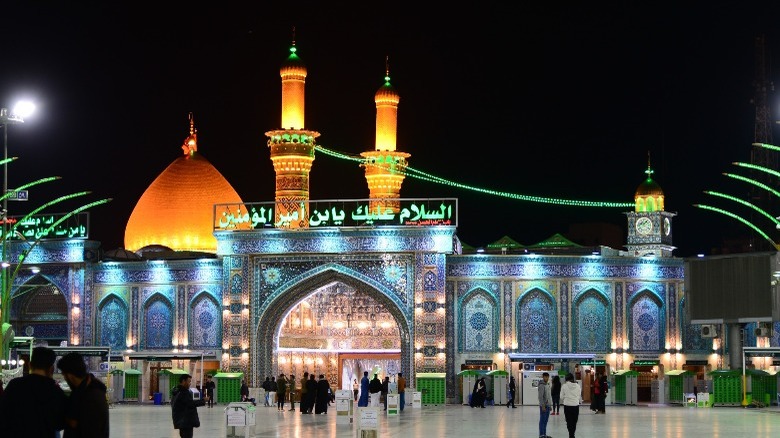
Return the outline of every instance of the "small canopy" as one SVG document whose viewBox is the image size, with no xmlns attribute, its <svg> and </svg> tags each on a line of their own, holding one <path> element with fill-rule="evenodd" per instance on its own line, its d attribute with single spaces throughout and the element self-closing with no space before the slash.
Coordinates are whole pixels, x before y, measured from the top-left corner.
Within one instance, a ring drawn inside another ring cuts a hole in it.
<svg viewBox="0 0 780 438">
<path fill-rule="evenodd" d="M 686 370 L 672 370 L 664 373 L 667 376 L 681 376 L 681 375 L 685 376 L 689 375 L 693 375 L 693 372 Z"/>
<path fill-rule="evenodd" d="M 633 370 L 619 370 L 614 373 L 615 376 L 638 376 L 640 372 Z"/>
<path fill-rule="evenodd" d="M 110 372 L 110 374 L 114 374 L 114 375 L 118 374 L 135 375 L 140 375 L 143 373 L 142 372 L 135 369 L 128 369 L 124 370 L 120 369 L 115 369 Z"/>
<path fill-rule="evenodd" d="M 571 241 L 562 235 L 557 233 L 547 239 L 530 246 L 528 246 L 528 249 L 542 249 L 565 248 L 580 248 L 583 246 L 578 244 Z"/>
<path fill-rule="evenodd" d="M 506 235 L 494 242 L 487 245 L 487 249 L 500 249 L 505 248 L 508 250 L 518 249 L 522 249 L 523 245 L 517 242 L 511 238 Z"/>
<path fill-rule="evenodd" d="M 494 376 L 508 376 L 509 374 L 507 371 L 503 370 L 492 370 L 487 373 L 487 375 Z"/>
<path fill-rule="evenodd" d="M 743 373 L 740 369 L 734 370 L 728 370 L 722 369 L 720 370 L 713 370 L 707 373 L 709 375 L 717 377 L 730 377 L 739 376 Z"/>
<path fill-rule="evenodd" d="M 466 369 L 468 370 L 463 370 L 456 374 L 458 376 L 476 376 L 481 374 L 476 370 L 470 369 Z"/>
<path fill-rule="evenodd" d="M 189 374 L 188 372 L 182 369 L 174 368 L 170 368 L 172 369 L 163 369 L 158 372 L 158 374 L 162 374 L 179 375 Z"/>
</svg>

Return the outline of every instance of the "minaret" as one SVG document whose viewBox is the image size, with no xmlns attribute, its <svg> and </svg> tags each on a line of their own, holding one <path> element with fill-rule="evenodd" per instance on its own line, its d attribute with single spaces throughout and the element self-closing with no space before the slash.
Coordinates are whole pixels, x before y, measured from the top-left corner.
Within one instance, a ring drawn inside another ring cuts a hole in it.
<svg viewBox="0 0 780 438">
<path fill-rule="evenodd" d="M 360 153 L 364 160 L 361 166 L 365 168 L 365 175 L 368 184 L 371 210 L 379 208 L 382 212 L 390 210 L 394 213 L 398 213 L 400 209 L 399 197 L 402 183 L 405 177 L 405 171 L 408 164 L 406 159 L 410 157 L 410 154 L 396 151 L 397 114 L 400 97 L 390 83 L 389 67 L 386 59 L 386 68 L 385 81 L 375 94 L 376 114 L 376 137 L 375 150 Z"/>
<path fill-rule="evenodd" d="M 648 166 L 646 171 L 647 177 L 639 186 L 635 193 L 635 211 L 627 213 L 628 221 L 627 249 L 631 256 L 646 256 L 671 257 L 675 248 L 672 244 L 672 219 L 676 214 L 664 210 L 664 193 L 660 186 L 651 178 L 653 171 L 650 164 L 650 156 L 648 152 Z"/>
<path fill-rule="evenodd" d="M 265 132 L 276 176 L 275 193 L 275 226 L 281 228 L 308 228 L 309 210 L 309 174 L 313 165 L 316 140 L 320 133 L 304 129 L 305 89 L 306 68 L 303 62 L 296 54 L 295 39 L 293 27 L 293 39 L 289 56 L 280 69 L 280 74 L 282 81 L 282 129 Z"/>
</svg>

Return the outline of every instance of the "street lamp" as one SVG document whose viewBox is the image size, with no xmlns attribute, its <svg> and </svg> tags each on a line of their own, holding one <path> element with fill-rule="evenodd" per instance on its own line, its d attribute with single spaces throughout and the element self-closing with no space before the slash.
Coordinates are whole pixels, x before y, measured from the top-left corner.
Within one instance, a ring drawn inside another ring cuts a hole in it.
<svg viewBox="0 0 780 438">
<path fill-rule="evenodd" d="M 6 254 L 6 241 L 8 233 L 8 206 L 7 202 L 8 184 L 8 125 L 24 123 L 24 118 L 30 115 L 34 111 L 35 106 L 32 102 L 26 101 L 19 101 L 10 113 L 7 108 L 0 108 L 0 123 L 3 127 L 4 136 L 3 187 L 2 193 L 3 197 L 1 216 L 2 220 L 2 278 L 0 284 L 2 292 L 2 299 L 8 299 L 8 290 L 11 286 L 8 274 L 9 262 L 5 260 Z"/>
</svg>

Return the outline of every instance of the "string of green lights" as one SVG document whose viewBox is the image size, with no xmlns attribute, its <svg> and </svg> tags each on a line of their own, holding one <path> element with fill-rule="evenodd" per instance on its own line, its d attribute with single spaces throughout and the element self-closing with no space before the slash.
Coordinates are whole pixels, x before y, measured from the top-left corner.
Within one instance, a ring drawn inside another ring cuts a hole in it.
<svg viewBox="0 0 780 438">
<path fill-rule="evenodd" d="M 633 208 L 635 203 L 599 201 L 591 201 L 564 199 L 519 194 L 476 187 L 445 179 L 411 167 L 407 165 L 405 176 L 425 181 L 477 192 L 489 195 L 530 202 L 581 207 L 620 208 Z M 315 150 L 324 154 L 332 157 L 365 164 L 365 158 L 340 152 L 317 145 Z"/>
<path fill-rule="evenodd" d="M 737 220 L 752 229 L 769 242 L 775 249 L 780 249 L 774 241 L 756 225 L 744 218 L 732 212 L 722 209 L 702 204 L 694 204 L 695 207 L 712 211 L 722 214 Z M 770 219 L 777 229 L 780 227 L 780 221 L 769 213 L 755 205 L 742 199 L 719 192 L 711 191 L 705 191 L 704 193 L 733 201 L 750 208 L 758 212 L 762 215 Z M 723 175 L 733 179 L 748 183 L 768 192 L 774 196 L 780 198 L 780 192 L 760 182 L 753 179 L 738 175 L 724 172 Z M 761 166 L 750 163 L 736 162 L 731 163 L 736 166 L 762 172 L 776 177 L 780 177 L 780 172 Z M 764 143 L 753 143 L 752 146 L 759 147 L 775 151 L 780 152 L 780 147 Z"/>
</svg>

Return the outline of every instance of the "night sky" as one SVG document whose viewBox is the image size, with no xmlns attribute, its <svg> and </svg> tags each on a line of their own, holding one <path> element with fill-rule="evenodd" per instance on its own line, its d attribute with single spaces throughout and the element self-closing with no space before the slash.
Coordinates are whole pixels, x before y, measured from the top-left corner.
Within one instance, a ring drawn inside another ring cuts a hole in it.
<svg viewBox="0 0 780 438">
<path fill-rule="evenodd" d="M 9 203 L 12 216 L 65 193 L 93 190 L 83 201 L 112 197 L 112 203 L 91 209 L 91 239 L 101 241 L 105 251 L 123 246 L 124 228 L 136 202 L 153 180 L 182 153 L 180 147 L 188 132 L 188 113 L 194 113 L 200 152 L 225 176 L 246 203 L 274 200 L 274 174 L 264 132 L 280 128 L 281 85 L 279 72 L 294 35 L 299 55 L 306 64 L 306 128 L 320 132 L 319 145 L 354 155 L 374 148 L 375 116 L 374 94 L 382 84 L 388 55 L 391 81 L 400 96 L 397 150 L 410 153 L 409 166 L 461 184 L 526 195 L 613 202 L 633 202 L 634 192 L 645 176 L 649 153 L 655 179 L 666 193 L 666 210 L 676 212 L 674 238 L 678 257 L 710 252 L 728 239 L 756 235 L 732 218 L 692 206 L 703 202 L 750 218 L 745 207 L 702 193 L 710 189 L 745 198 L 750 187 L 721 175 L 725 172 L 745 174 L 731 162 L 749 162 L 754 130 L 755 37 L 766 37 L 768 66 L 780 51 L 777 7 L 759 6 L 663 8 L 659 6 L 627 6 L 611 9 L 511 5 L 498 7 L 482 1 L 462 10 L 454 3 L 420 8 L 384 3 L 353 9 L 295 2 L 284 7 L 255 2 L 254 6 L 197 8 L 190 4 L 122 7 L 113 2 L 85 6 L 76 2 L 16 2 L 2 7 L 0 63 L 0 106 L 11 107 L 21 97 L 35 99 L 39 111 L 25 123 L 9 129 L 9 155 L 20 158 L 9 166 L 9 187 L 47 176 L 61 175 L 62 181 L 30 190 L 30 201 Z M 406 198 L 459 197 L 459 238 L 470 246 L 483 246 L 506 235 L 523 244 L 533 244 L 578 223 L 603 222 L 618 225 L 625 240 L 626 208 L 564 207 L 502 198 L 407 178 L 400 194 Z M 369 197 L 362 167 L 318 153 L 311 174 L 310 199 L 349 199 Z M 769 220 L 753 218 L 777 242 L 780 234 Z M 770 110 L 780 118 L 780 103 L 770 94 Z M 65 211 L 66 203 L 49 211 Z"/>
</svg>

